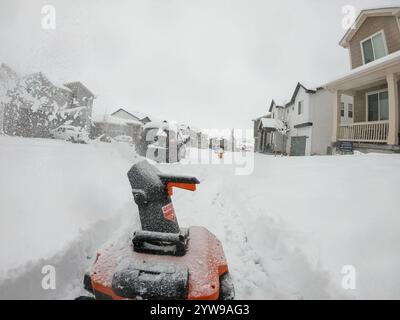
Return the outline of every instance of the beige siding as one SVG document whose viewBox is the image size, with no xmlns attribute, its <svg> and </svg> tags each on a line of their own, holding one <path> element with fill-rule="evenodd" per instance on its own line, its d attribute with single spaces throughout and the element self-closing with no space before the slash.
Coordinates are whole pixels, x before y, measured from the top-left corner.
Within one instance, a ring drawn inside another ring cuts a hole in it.
<svg viewBox="0 0 400 320">
<path fill-rule="evenodd" d="M 394 52 L 400 50 L 400 33 L 399 26 L 395 17 L 369 17 L 362 25 L 351 40 L 350 45 L 352 68 L 356 68 L 363 65 L 363 61 L 360 43 L 361 41 L 378 32 L 384 30 L 387 45 L 389 54 Z"/>
<path fill-rule="evenodd" d="M 366 112 L 366 96 L 367 92 L 377 91 L 382 89 L 387 88 L 387 84 L 376 87 L 370 88 L 366 90 L 357 91 L 354 98 L 354 121 L 355 123 L 360 122 L 365 122 L 367 121 Z"/>
</svg>

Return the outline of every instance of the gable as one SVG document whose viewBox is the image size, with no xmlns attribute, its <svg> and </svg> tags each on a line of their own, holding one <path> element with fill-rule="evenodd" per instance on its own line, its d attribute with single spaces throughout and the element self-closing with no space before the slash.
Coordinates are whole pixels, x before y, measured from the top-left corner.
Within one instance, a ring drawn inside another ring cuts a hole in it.
<svg viewBox="0 0 400 320">
<path fill-rule="evenodd" d="M 110 115 L 123 119 L 134 120 L 136 120 L 140 121 L 140 119 L 127 111 L 121 108 L 119 109 Z"/>
<path fill-rule="evenodd" d="M 398 18 L 393 16 L 381 16 L 379 17 L 367 17 L 364 21 L 355 32 L 351 38 L 348 43 L 348 47 L 350 50 L 351 58 L 351 62 L 352 68 L 356 68 L 364 64 L 363 56 L 361 46 L 362 41 L 380 32 L 383 32 L 387 49 L 387 53 L 390 54 L 400 50 L 400 26 Z"/>
<path fill-rule="evenodd" d="M 341 40 L 340 45 L 345 48 L 349 48 L 349 43 L 367 19 L 373 17 L 395 17 L 394 21 L 399 24 L 398 25 L 400 29 L 399 17 L 400 19 L 400 7 L 385 7 L 383 8 L 370 9 L 362 10 L 359 14 L 351 28 L 349 28 Z"/>
<path fill-rule="evenodd" d="M 284 106 L 276 104 L 275 100 L 272 100 L 270 105 L 269 110 L 270 113 L 273 112 L 274 109 L 284 108 L 282 107 Z"/>
<path fill-rule="evenodd" d="M 316 88 L 315 90 L 306 88 L 306 87 L 299 82 L 296 87 L 290 101 L 285 105 L 285 107 L 289 107 L 289 106 L 293 105 L 296 100 L 298 94 L 300 90 L 301 90 L 305 91 L 303 92 L 309 94 L 313 94 L 317 92 L 317 91 L 321 89 L 322 88 Z"/>
</svg>

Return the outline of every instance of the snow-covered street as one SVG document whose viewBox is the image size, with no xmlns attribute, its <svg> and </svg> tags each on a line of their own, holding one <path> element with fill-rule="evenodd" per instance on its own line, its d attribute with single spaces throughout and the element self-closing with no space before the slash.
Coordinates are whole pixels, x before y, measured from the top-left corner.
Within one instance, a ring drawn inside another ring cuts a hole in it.
<svg viewBox="0 0 400 320">
<path fill-rule="evenodd" d="M 196 176 L 201 182 L 196 193 L 180 190 L 175 191 L 173 198 L 180 226 L 203 225 L 215 234 L 222 242 L 235 283 L 237 298 L 243 299 L 400 298 L 400 232 L 400 221 L 397 196 L 400 179 L 400 155 L 363 155 L 289 158 L 254 154 L 254 173 L 241 176 L 235 174 L 235 166 L 219 164 L 196 165 L 186 164 L 157 165 L 162 171 Z M 82 277 L 97 249 L 115 233 L 138 228 L 137 212 L 126 175 L 136 156 L 132 148 L 124 144 L 92 143 L 88 145 L 78 145 L 55 140 L 18 138 L 0 136 L 0 271 L 0 298 L 70 299 L 82 293 Z M 57 272 L 57 290 L 43 290 L 41 286 L 43 265 L 54 265 Z M 351 265 L 356 268 L 357 290 L 342 289 L 342 266 Z M 194 157 L 198 149 L 192 149 L 189 157 Z"/>
</svg>

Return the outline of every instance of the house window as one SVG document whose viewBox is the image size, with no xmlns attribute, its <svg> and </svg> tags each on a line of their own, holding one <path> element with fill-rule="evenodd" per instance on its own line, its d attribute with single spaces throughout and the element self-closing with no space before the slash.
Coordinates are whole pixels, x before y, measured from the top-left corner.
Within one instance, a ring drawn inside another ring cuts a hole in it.
<svg viewBox="0 0 400 320">
<path fill-rule="evenodd" d="M 342 101 L 341 106 L 341 107 L 340 111 L 341 117 L 344 117 L 345 113 L 345 105 Z"/>
<path fill-rule="evenodd" d="M 302 111 L 303 101 L 299 101 L 298 104 L 298 115 L 301 115 L 302 113 Z"/>
<path fill-rule="evenodd" d="M 348 118 L 353 118 L 353 104 L 348 104 Z"/>
<path fill-rule="evenodd" d="M 388 54 L 383 31 L 380 31 L 380 32 L 362 41 L 361 44 L 363 56 L 364 64 L 367 64 L 375 60 L 383 57 L 387 55 Z"/>
<path fill-rule="evenodd" d="M 367 105 L 368 121 L 379 121 L 388 120 L 389 111 L 388 98 L 388 91 L 379 91 L 381 92 L 376 92 L 367 94 Z"/>
</svg>

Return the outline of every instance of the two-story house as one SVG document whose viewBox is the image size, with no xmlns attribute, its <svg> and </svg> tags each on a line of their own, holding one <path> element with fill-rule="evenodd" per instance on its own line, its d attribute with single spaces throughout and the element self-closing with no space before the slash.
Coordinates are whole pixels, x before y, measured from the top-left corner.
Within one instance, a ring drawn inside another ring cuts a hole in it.
<svg viewBox="0 0 400 320">
<path fill-rule="evenodd" d="M 253 124 L 253 130 L 254 148 L 254 152 L 261 153 L 266 152 L 266 145 L 265 140 L 266 142 L 266 137 L 265 137 L 267 133 L 261 128 L 262 119 L 270 118 L 271 116 L 270 114 L 266 114 L 266 115 L 256 118 L 252 120 Z"/>
<path fill-rule="evenodd" d="M 276 153 L 298 156 L 325 155 L 330 153 L 331 145 L 333 115 L 331 106 L 333 98 L 333 94 L 329 91 L 321 87 L 314 89 L 308 88 L 302 84 L 298 83 L 288 103 L 277 104 L 273 99 L 269 108 L 269 114 L 254 120 L 255 151 L 263 153 Z M 341 95 L 342 119 L 348 123 L 352 122 L 353 99 L 351 96 Z"/>
<path fill-rule="evenodd" d="M 0 122 L 1 127 L 6 134 L 22 136 L 45 137 L 49 137 L 49 130 L 63 123 L 68 123 L 77 126 L 84 127 L 89 130 L 92 122 L 91 119 L 94 96 L 80 81 L 63 84 L 55 82 L 51 80 L 41 72 L 39 72 L 20 77 L 8 67 L 5 65 L 0 65 L 0 78 L 1 86 L 8 84 L 8 89 L 4 93 L 7 103 L 3 103 Z M 12 86 L 9 85 L 12 80 Z"/>
<path fill-rule="evenodd" d="M 333 120 L 332 141 L 334 146 L 340 141 L 353 141 L 356 148 L 367 150 L 381 150 L 393 152 L 400 151 L 399 142 L 399 103 L 400 85 L 399 81 L 400 69 L 400 7 L 370 9 L 361 11 L 354 24 L 346 33 L 340 43 L 342 47 L 348 49 L 350 54 L 350 62 L 352 70 L 347 74 L 340 78 L 327 84 L 326 88 L 333 92 L 333 105 L 334 113 Z M 354 101 L 350 108 L 345 106 L 343 111 L 342 94 L 352 96 Z M 346 112 L 349 119 L 342 119 Z"/>
<path fill-rule="evenodd" d="M 321 87 L 313 89 L 308 88 L 302 84 L 298 83 L 290 100 L 285 106 L 288 129 L 286 149 L 286 153 L 292 156 L 299 156 L 324 155 L 328 154 L 331 146 L 331 142 L 332 122 L 333 114 L 331 109 L 332 93 Z M 351 97 L 347 96 L 343 96 L 341 102 L 345 106 L 345 110 L 349 110 L 349 106 L 353 102 Z M 348 114 L 343 113 L 343 118 L 348 118 Z"/>
<path fill-rule="evenodd" d="M 277 153 L 284 154 L 286 151 L 286 127 L 285 123 L 286 117 L 285 108 L 283 103 L 279 104 L 272 100 L 267 115 L 257 118 L 253 120 L 254 124 L 254 139 L 255 143 L 254 148 L 255 152 L 266 153 Z"/>
</svg>

